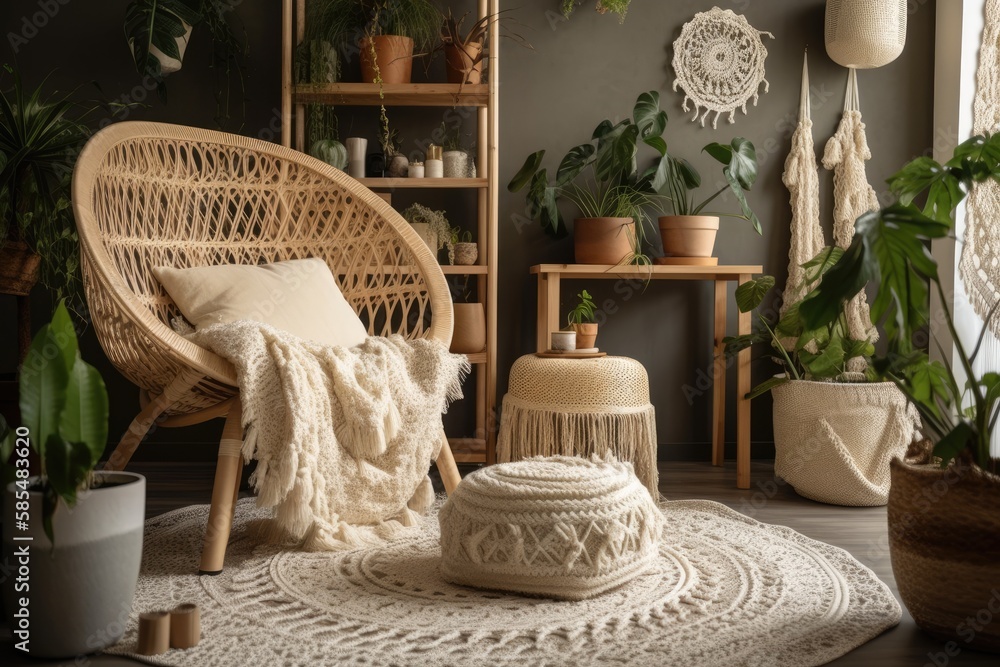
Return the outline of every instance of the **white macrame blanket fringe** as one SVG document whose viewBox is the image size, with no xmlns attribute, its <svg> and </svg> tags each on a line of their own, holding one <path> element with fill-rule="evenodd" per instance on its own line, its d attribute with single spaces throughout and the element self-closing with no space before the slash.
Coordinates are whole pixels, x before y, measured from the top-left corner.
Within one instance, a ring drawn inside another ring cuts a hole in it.
<svg viewBox="0 0 1000 667">
<path fill-rule="evenodd" d="M 374 337 L 354 348 L 321 346 L 251 320 L 211 326 L 192 335 L 192 339 L 230 361 L 236 367 L 245 431 L 243 458 L 258 461 L 252 480 L 260 507 L 274 507 L 274 528 L 307 550 L 335 550 L 384 541 L 420 524 L 420 515 L 434 500 L 427 473 L 443 442 L 441 416 L 449 402 L 462 397 L 462 381 L 471 368 L 466 357 L 450 354 L 444 345 L 435 341 Z"/>
</svg>

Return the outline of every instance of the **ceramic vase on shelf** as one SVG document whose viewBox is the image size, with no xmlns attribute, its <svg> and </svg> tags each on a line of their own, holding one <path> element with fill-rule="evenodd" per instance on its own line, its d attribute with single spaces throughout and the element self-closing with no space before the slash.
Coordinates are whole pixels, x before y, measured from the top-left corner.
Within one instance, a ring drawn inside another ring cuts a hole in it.
<svg viewBox="0 0 1000 667">
<path fill-rule="evenodd" d="M 456 303 L 454 307 L 454 331 L 450 351 L 457 354 L 475 354 L 483 351 L 486 346 L 486 328 L 484 307 L 482 303 Z"/>
<path fill-rule="evenodd" d="M 366 155 L 368 142 L 366 138 L 356 137 L 348 137 L 345 142 L 348 154 L 348 174 L 354 178 L 360 179 L 365 177 L 365 169 Z"/>
<path fill-rule="evenodd" d="M 424 178 L 425 174 L 425 168 L 424 163 L 420 162 L 414 162 L 409 165 L 407 177 L 412 178 Z"/>
<path fill-rule="evenodd" d="M 397 154 L 392 156 L 389 161 L 387 172 L 387 175 L 391 178 L 404 178 L 408 176 L 409 168 L 409 159 L 404 155 Z"/>
<path fill-rule="evenodd" d="M 455 264 L 461 266 L 471 266 L 476 264 L 479 255 L 478 250 L 478 244 L 473 242 L 460 242 L 455 244 Z"/>
<path fill-rule="evenodd" d="M 445 178 L 466 178 L 468 175 L 469 156 L 467 152 L 460 150 L 452 150 L 443 152 L 443 173 Z"/>
</svg>

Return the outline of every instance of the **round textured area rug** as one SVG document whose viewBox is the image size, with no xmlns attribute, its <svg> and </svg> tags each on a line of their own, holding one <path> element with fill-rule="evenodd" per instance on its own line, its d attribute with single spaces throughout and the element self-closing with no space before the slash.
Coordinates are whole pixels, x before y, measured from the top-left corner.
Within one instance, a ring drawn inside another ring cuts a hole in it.
<svg viewBox="0 0 1000 667">
<path fill-rule="evenodd" d="M 899 623 L 901 609 L 886 586 L 869 570 L 844 551 L 803 536 L 788 528 L 760 523 L 708 500 L 664 503 L 665 528 L 659 558 L 645 575 L 594 599 L 566 603 L 476 590 L 445 583 L 438 571 L 440 551 L 435 507 L 415 534 L 381 546 L 325 553 L 282 552 L 252 540 L 251 522 L 267 515 L 246 500 L 240 502 L 224 573 L 216 577 L 195 576 L 208 506 L 189 507 L 156 518 L 147 523 L 142 572 L 126 637 L 109 652 L 133 655 L 136 645 L 136 613 L 194 602 L 202 606 L 202 642 L 195 648 L 142 659 L 164 665 L 479 665 L 782 665 L 786 667 L 819 665 L 838 657 Z"/>
</svg>

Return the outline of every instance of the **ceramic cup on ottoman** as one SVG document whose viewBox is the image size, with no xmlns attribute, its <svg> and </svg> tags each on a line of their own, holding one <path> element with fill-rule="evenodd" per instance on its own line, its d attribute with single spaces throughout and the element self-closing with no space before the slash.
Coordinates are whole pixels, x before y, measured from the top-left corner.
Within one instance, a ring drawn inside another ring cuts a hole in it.
<svg viewBox="0 0 1000 667">
<path fill-rule="evenodd" d="M 466 477 L 440 510 L 442 576 L 454 584 L 569 600 L 580 600 L 593 597 L 627 582 L 644 572 L 657 559 L 663 516 L 646 488 L 634 475 L 631 464 L 569 457 L 550 457 L 499 464 L 477 471 Z"/>
</svg>

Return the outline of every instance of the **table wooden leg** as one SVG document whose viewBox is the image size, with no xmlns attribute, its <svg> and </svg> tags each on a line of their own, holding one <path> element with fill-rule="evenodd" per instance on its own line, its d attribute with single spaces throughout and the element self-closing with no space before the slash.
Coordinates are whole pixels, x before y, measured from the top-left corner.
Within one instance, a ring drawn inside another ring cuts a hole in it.
<svg viewBox="0 0 1000 667">
<path fill-rule="evenodd" d="M 725 458 L 725 418 L 726 376 L 727 366 L 724 354 L 724 345 L 723 341 L 726 336 L 727 324 L 727 293 L 728 281 L 717 280 L 715 285 L 714 344 L 713 377 L 713 441 L 712 462 L 714 466 L 722 466 Z"/>
<path fill-rule="evenodd" d="M 751 352 L 748 348 L 739 352 L 737 370 L 737 486 L 741 489 L 749 489 L 751 480 L 750 469 L 750 431 L 751 423 L 750 402 L 747 396 L 751 389 Z M 751 334 L 751 313 L 744 313 L 740 312 L 738 322 L 738 335 Z M 752 279 L 750 274 L 741 274 L 739 280 L 740 286 Z"/>
<path fill-rule="evenodd" d="M 551 347 L 550 332 L 559 329 L 560 279 L 559 274 L 547 274 L 539 273 L 538 278 L 538 296 L 536 340 L 536 351 L 541 352 L 547 351 Z"/>
</svg>

